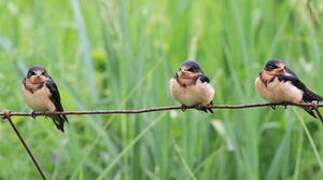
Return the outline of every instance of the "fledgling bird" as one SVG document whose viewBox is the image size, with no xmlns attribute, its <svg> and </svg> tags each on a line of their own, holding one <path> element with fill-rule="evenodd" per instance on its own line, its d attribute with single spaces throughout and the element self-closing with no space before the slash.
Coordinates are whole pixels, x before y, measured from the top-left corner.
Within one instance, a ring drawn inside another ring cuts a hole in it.
<svg viewBox="0 0 323 180">
<path fill-rule="evenodd" d="M 45 68 L 38 66 L 32 66 L 29 70 L 23 81 L 22 89 L 22 93 L 27 104 L 34 111 L 54 112 L 56 111 L 60 112 L 64 111 L 61 101 L 59 91 L 56 84 L 47 72 Z M 65 115 L 48 115 L 53 121 L 57 128 L 63 132 L 64 132 L 64 123 L 69 121 Z"/>
<path fill-rule="evenodd" d="M 269 60 L 266 64 L 263 70 L 256 79 L 255 84 L 256 91 L 265 99 L 272 103 L 311 103 L 321 101 L 323 101 L 323 97 L 315 93 L 306 87 L 304 83 L 300 81 L 296 74 L 285 65 L 282 61 L 278 60 Z M 310 108 L 304 108 L 305 112 L 306 111 L 312 116 L 316 118 L 313 108 L 309 107 Z"/>
<path fill-rule="evenodd" d="M 208 77 L 204 75 L 202 70 L 198 64 L 194 61 L 188 60 L 183 63 L 178 70 L 173 78 L 169 82 L 169 87 L 171 96 L 178 100 L 182 104 L 183 110 L 187 107 L 194 107 L 199 110 L 206 112 L 210 111 L 208 112 L 214 113 L 210 107 L 212 105 L 212 101 L 214 96 L 214 88 L 208 83 L 210 82 Z"/>
</svg>

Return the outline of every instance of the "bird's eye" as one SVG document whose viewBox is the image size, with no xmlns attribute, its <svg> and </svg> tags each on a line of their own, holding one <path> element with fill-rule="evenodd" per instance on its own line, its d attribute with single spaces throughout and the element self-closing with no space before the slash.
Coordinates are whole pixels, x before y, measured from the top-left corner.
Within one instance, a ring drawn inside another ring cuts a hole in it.
<svg viewBox="0 0 323 180">
<path fill-rule="evenodd" d="M 31 76 L 36 75 L 36 74 L 33 70 L 30 74 Z"/>
<path fill-rule="evenodd" d="M 187 68 L 187 71 L 194 72 L 194 69 L 193 68 L 189 68 L 188 70 Z"/>
<path fill-rule="evenodd" d="M 278 68 L 278 66 L 274 65 L 270 65 L 269 67 L 268 65 L 268 70 L 273 70 Z"/>
<path fill-rule="evenodd" d="M 44 72 L 42 72 L 41 75 L 45 76 L 47 74 Z"/>
</svg>

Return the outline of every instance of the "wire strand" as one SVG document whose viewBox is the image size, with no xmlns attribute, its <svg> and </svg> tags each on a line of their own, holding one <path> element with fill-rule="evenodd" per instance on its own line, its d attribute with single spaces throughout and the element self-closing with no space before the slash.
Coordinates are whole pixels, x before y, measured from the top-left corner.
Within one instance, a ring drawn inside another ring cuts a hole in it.
<svg viewBox="0 0 323 180">
<path fill-rule="evenodd" d="M 46 180 L 47 179 L 45 174 L 41 167 L 40 166 L 38 162 L 32 153 L 29 147 L 26 142 L 23 138 L 22 136 L 12 121 L 10 116 L 8 116 L 4 118 L 9 121 L 9 122 L 13 130 L 24 147 L 24 148 L 31 159 L 34 165 L 38 171 L 40 175 L 42 178 L 42 179 Z"/>
<path fill-rule="evenodd" d="M 141 109 L 121 110 L 104 110 L 82 111 L 75 111 L 53 112 L 12 112 L 8 111 L 4 112 L 0 112 L 0 116 L 8 120 L 12 128 L 23 145 L 26 151 L 30 157 L 37 170 L 42 178 L 46 180 L 47 179 L 44 172 L 35 158 L 26 142 L 25 141 L 12 121 L 11 118 L 15 116 L 34 117 L 38 116 L 61 115 L 97 115 L 120 114 L 134 114 L 154 112 L 163 111 L 175 110 L 179 110 L 194 109 L 195 107 L 171 106 L 166 106 L 160 107 Z M 323 122 L 322 116 L 318 108 L 322 108 L 323 104 L 307 103 L 301 103 L 297 104 L 293 103 L 255 103 L 253 104 L 247 104 L 229 105 L 225 104 L 221 105 L 213 105 L 206 108 L 215 109 L 243 109 L 260 108 L 271 107 L 273 108 L 277 106 L 284 106 L 285 108 L 288 106 L 295 106 L 303 108 L 312 108 L 316 112 L 318 116 L 321 120 Z"/>
<path fill-rule="evenodd" d="M 119 110 L 99 110 L 79 111 L 75 111 L 53 112 L 2 112 L 1 111 L 0 116 L 7 116 L 11 117 L 16 116 L 27 116 L 34 117 L 38 116 L 59 115 L 94 115 L 117 114 L 135 114 L 153 112 L 163 111 L 176 110 L 180 110 L 195 109 L 195 107 L 170 106 L 163 106 L 165 107 L 160 107 L 141 109 Z M 290 106 L 294 106 L 306 108 L 312 108 L 314 109 L 323 107 L 323 104 L 319 104 L 313 105 L 313 103 L 301 103 L 297 104 L 293 103 L 255 103 L 253 104 L 225 105 L 227 104 L 219 105 L 213 105 L 208 108 L 215 109 L 242 109 L 261 108 L 279 106 L 283 106 L 285 107 Z"/>
</svg>

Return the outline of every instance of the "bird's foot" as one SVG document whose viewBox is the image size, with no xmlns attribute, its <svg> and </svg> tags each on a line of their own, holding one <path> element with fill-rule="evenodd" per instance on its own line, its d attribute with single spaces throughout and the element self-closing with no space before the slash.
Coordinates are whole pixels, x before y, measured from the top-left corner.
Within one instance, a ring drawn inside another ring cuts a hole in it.
<svg viewBox="0 0 323 180">
<path fill-rule="evenodd" d="M 212 105 L 211 104 L 206 106 L 205 106 L 198 104 L 199 105 L 195 105 L 194 108 L 198 110 L 203 111 L 207 113 L 209 113 L 207 112 L 213 113 L 212 108 L 211 110 Z"/>
<path fill-rule="evenodd" d="M 213 108 L 213 101 L 211 101 L 208 106 L 208 111 L 211 113 L 213 113 L 212 106 Z"/>
<path fill-rule="evenodd" d="M 47 110 L 43 112 L 45 118 L 48 118 L 50 114 L 49 115 L 50 111 Z"/>
<path fill-rule="evenodd" d="M 3 113 L 3 119 L 5 119 L 9 120 L 11 117 L 11 111 L 6 111 L 4 112 Z"/>
<path fill-rule="evenodd" d="M 283 102 L 282 105 L 284 108 L 284 109 L 288 109 L 287 108 L 289 104 L 287 102 Z"/>
<path fill-rule="evenodd" d="M 309 105 L 310 110 L 314 110 L 319 108 L 319 101 L 312 101 L 310 107 Z"/>
<path fill-rule="evenodd" d="M 34 119 L 35 119 L 37 115 L 36 116 L 36 111 L 33 110 L 31 113 L 31 117 Z"/>
<path fill-rule="evenodd" d="M 181 105 L 181 109 L 184 113 L 188 107 L 189 106 L 187 106 L 183 104 Z"/>
<path fill-rule="evenodd" d="M 276 109 L 276 105 L 271 105 L 269 106 L 273 109 L 271 110 L 274 110 Z"/>
</svg>

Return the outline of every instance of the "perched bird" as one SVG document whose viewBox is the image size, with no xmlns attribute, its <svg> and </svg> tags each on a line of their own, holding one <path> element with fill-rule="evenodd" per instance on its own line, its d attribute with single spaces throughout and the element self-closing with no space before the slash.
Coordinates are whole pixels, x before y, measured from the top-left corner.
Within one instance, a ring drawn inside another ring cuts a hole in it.
<svg viewBox="0 0 323 180">
<path fill-rule="evenodd" d="M 300 81 L 296 74 L 285 65 L 282 61 L 276 60 L 269 60 L 266 64 L 263 71 L 259 75 L 256 79 L 255 84 L 256 91 L 265 99 L 273 103 L 311 103 L 321 101 L 323 101 L 323 97 L 315 93 L 306 87 L 303 82 Z M 303 109 L 311 115 L 316 118 L 313 108 L 307 107 Z"/>
<path fill-rule="evenodd" d="M 57 86 L 53 80 L 48 74 L 45 68 L 38 66 L 32 66 L 29 70 L 26 76 L 23 81 L 22 90 L 23 95 L 26 102 L 31 109 L 33 109 L 33 112 L 37 111 L 52 112 L 56 111 L 60 112 L 64 111 L 63 107 L 61 103 L 60 95 Z M 67 116 L 63 115 L 48 115 L 53 121 L 57 128 L 63 132 L 64 132 L 64 122 L 68 122 Z"/>
<path fill-rule="evenodd" d="M 214 88 L 208 83 L 210 82 L 208 77 L 204 75 L 199 65 L 194 61 L 188 60 L 183 63 L 178 70 L 173 78 L 169 82 L 170 93 L 172 97 L 173 97 L 177 100 L 182 104 L 183 110 L 188 107 L 194 107 L 199 110 L 206 112 L 210 111 L 209 112 L 213 113 L 211 107 L 214 94 Z"/>
</svg>

